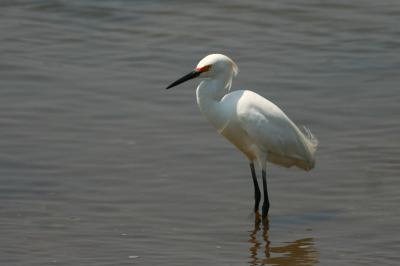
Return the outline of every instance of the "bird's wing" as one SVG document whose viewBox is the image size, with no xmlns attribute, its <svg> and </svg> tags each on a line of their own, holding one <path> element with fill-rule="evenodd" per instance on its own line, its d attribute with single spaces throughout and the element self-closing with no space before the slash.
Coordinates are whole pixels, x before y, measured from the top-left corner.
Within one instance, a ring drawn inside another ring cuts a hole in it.
<svg viewBox="0 0 400 266">
<path fill-rule="evenodd" d="M 242 128 L 257 145 L 261 149 L 269 154 L 278 157 L 276 163 L 288 166 L 296 164 L 296 160 L 306 161 L 308 165 L 313 165 L 313 152 L 311 153 L 305 136 L 297 127 L 286 115 L 281 109 L 271 102 L 257 94 L 250 91 L 246 91 L 238 102 L 237 109 L 237 116 Z M 293 163 L 288 163 L 286 159 L 294 159 Z M 278 162 L 282 159 L 282 163 Z"/>
</svg>

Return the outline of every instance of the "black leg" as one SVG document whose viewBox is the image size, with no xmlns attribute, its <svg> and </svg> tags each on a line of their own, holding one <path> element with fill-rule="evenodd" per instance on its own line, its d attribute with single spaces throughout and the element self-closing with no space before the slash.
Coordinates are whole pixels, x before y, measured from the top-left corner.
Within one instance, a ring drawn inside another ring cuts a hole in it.
<svg viewBox="0 0 400 266">
<path fill-rule="evenodd" d="M 270 205 L 269 202 L 268 192 L 266 178 L 266 170 L 263 169 L 262 171 L 263 187 L 264 197 L 264 201 L 262 211 L 262 215 L 263 217 L 267 217 Z"/>
<path fill-rule="evenodd" d="M 251 162 L 250 165 L 252 177 L 253 182 L 254 186 L 254 195 L 255 199 L 254 212 L 257 213 L 259 208 L 259 205 L 261 198 L 260 188 L 259 188 L 256 175 L 255 168 L 253 162 Z"/>
</svg>

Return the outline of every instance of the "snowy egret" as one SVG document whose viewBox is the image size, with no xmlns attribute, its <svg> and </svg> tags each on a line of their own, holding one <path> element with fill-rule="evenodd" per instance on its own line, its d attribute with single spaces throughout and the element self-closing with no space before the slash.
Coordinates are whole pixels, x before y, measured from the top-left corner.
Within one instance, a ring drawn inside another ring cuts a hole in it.
<svg viewBox="0 0 400 266">
<path fill-rule="evenodd" d="M 254 212 L 258 213 L 261 196 L 260 189 L 258 185 L 254 163 L 256 162 L 262 171 L 262 176 L 264 199 L 261 216 L 266 217 L 270 206 L 269 202 L 266 177 L 266 167 L 267 161 L 287 167 L 296 166 L 307 171 L 313 169 L 315 162 L 315 152 L 319 142 L 306 127 L 302 132 L 279 107 L 261 96 L 249 90 L 239 90 L 230 92 L 233 77 L 238 74 L 238 66 L 228 57 L 221 54 L 211 54 L 202 59 L 193 71 L 172 83 L 165 89 L 168 89 L 186 81 L 198 77 L 203 78 L 196 90 L 197 102 L 201 112 L 217 130 L 220 134 L 226 138 L 245 154 L 249 161 L 254 188 L 254 195 L 255 199 Z"/>
</svg>

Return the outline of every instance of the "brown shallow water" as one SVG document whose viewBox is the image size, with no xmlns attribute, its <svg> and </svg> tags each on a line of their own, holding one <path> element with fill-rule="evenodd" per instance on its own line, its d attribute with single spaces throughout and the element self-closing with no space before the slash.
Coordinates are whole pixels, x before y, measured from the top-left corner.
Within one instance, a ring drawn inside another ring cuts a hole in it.
<svg viewBox="0 0 400 266">
<path fill-rule="evenodd" d="M 186 1 L 59 1 L 42 0 L 38 1 L 1 1 L 0 6 L 0 201 L 0 265 L 326 265 L 398 265 L 400 246 L 400 127 L 399 123 L 400 107 L 400 4 L 396 1 L 203 1 L 190 4 Z M 308 173 L 269 165 L 269 183 L 271 206 L 269 224 L 256 224 L 251 214 L 253 191 L 249 168 L 244 157 L 214 131 L 200 114 L 195 103 L 195 81 L 165 92 L 165 86 L 190 70 L 205 55 L 214 52 L 226 53 L 238 63 L 240 72 L 232 87 L 252 89 L 276 103 L 297 123 L 308 125 L 320 140 L 316 169 Z"/>
</svg>

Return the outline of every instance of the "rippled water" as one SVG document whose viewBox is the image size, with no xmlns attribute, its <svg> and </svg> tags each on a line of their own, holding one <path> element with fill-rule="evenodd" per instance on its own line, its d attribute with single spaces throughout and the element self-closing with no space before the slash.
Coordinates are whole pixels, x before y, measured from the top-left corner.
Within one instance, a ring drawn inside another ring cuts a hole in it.
<svg viewBox="0 0 400 266">
<path fill-rule="evenodd" d="M 400 188 L 400 104 L 400 4 L 396 1 L 222 1 L 109 1 L 26 0 L 0 2 L 0 199 L 1 265 L 340 265 L 397 265 L 399 258 Z M 257 224 L 250 215 L 253 203 L 253 191 L 249 168 L 244 157 L 214 131 L 200 114 L 195 103 L 195 82 L 189 82 L 170 91 L 163 89 L 172 81 L 191 70 L 204 55 L 215 52 L 225 53 L 236 61 L 241 70 L 232 87 L 252 89 L 279 105 L 296 123 L 308 125 L 320 140 L 316 169 L 308 173 L 270 165 L 268 175 L 271 205 L 269 224 Z"/>
</svg>

